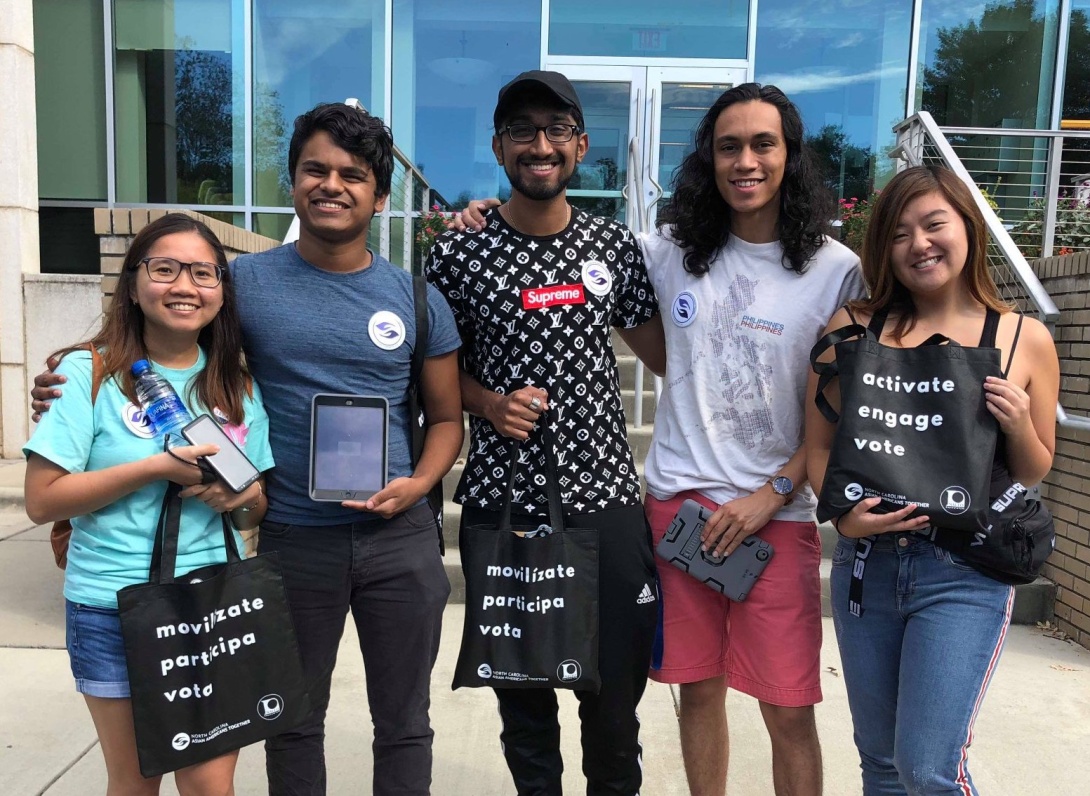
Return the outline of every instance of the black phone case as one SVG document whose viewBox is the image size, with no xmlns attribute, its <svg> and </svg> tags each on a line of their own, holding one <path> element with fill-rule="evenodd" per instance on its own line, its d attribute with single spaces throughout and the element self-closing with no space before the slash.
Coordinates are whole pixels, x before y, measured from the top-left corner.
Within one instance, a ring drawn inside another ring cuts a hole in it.
<svg viewBox="0 0 1090 796">
<path fill-rule="evenodd" d="M 656 550 L 659 556 L 707 586 L 738 602 L 744 601 L 755 583 L 774 554 L 771 544 L 755 536 L 750 536 L 729 556 L 717 558 L 701 549 L 701 533 L 712 512 L 693 500 L 685 500 Z"/>
</svg>

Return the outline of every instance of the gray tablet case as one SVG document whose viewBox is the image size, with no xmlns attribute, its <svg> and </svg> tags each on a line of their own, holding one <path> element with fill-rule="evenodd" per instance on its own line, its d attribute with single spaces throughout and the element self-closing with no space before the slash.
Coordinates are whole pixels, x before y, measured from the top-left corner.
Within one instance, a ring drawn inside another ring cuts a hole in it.
<svg viewBox="0 0 1090 796">
<path fill-rule="evenodd" d="M 701 549 L 701 533 L 712 512 L 692 500 L 685 500 L 657 548 L 659 556 L 709 587 L 738 602 L 744 601 L 755 582 L 760 576 L 774 552 L 771 545 L 755 536 L 750 536 L 729 556 L 717 558 Z"/>
</svg>

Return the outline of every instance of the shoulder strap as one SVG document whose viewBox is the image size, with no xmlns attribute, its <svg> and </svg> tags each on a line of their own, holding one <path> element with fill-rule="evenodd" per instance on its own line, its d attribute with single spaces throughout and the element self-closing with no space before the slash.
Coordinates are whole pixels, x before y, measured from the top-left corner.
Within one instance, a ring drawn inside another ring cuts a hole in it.
<svg viewBox="0 0 1090 796">
<path fill-rule="evenodd" d="M 415 336 L 416 340 L 412 354 L 410 373 L 410 390 L 415 389 L 418 385 L 424 362 L 429 331 L 427 295 L 427 282 L 423 276 L 418 275 L 413 277 L 413 286 L 415 321 Z"/>
<path fill-rule="evenodd" d="M 91 391 L 91 403 L 93 408 L 96 401 L 99 390 L 104 377 L 104 362 L 96 347 L 92 344 L 88 344 L 87 348 L 90 353 L 92 364 Z"/>
<path fill-rule="evenodd" d="M 853 325 L 857 325 L 858 321 L 853 312 L 850 305 L 846 303 L 843 308 L 848 315 L 850 320 Z"/>
<path fill-rule="evenodd" d="M 880 340 L 882 331 L 886 322 L 889 312 L 889 305 L 881 308 L 874 313 L 869 322 L 867 328 L 872 333 L 875 340 Z"/>
<path fill-rule="evenodd" d="M 810 357 L 811 369 L 819 376 L 815 397 L 815 403 L 822 414 L 830 423 L 838 423 L 839 415 L 829 402 L 824 393 L 829 384 L 839 375 L 839 368 L 836 359 L 829 362 L 819 362 L 818 359 L 826 350 L 854 337 L 864 339 L 872 336 L 869 329 L 857 323 L 853 323 L 824 335 L 811 349 Z"/>
<path fill-rule="evenodd" d="M 1015 352 L 1018 342 L 1024 318 L 1023 314 L 1019 313 L 1015 332 L 1009 354 L 1007 363 L 1002 373 L 1002 377 L 1006 379 L 1012 364 Z"/>
<path fill-rule="evenodd" d="M 995 347 L 996 339 L 1000 316 L 998 312 L 989 307 L 986 311 L 986 317 L 980 340 L 978 344 L 979 347 Z"/>
</svg>

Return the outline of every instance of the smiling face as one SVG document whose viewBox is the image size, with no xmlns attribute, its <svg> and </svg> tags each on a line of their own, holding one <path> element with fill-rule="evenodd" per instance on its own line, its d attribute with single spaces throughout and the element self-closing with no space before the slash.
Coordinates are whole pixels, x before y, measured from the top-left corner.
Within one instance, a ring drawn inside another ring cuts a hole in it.
<svg viewBox="0 0 1090 796">
<path fill-rule="evenodd" d="M 539 130 L 533 141 L 526 143 L 514 143 L 505 131 L 493 137 L 493 150 L 498 163 L 502 165 L 514 191 L 533 201 L 548 201 L 560 196 L 567 187 L 587 150 L 588 138 L 585 133 L 575 134 L 569 142 L 555 143 L 548 140 L 543 129 Z M 505 121 L 504 126 L 521 123 L 542 127 L 552 124 L 573 125 L 578 123 L 569 111 L 536 103 L 515 110 Z"/>
<path fill-rule="evenodd" d="M 387 196 L 376 194 L 376 180 L 368 162 L 338 146 L 327 132 L 319 130 L 302 145 L 296 169 L 292 193 L 295 211 L 300 221 L 300 237 L 308 236 L 332 243 L 344 243 L 365 237 L 373 215 L 384 208 Z"/>
<path fill-rule="evenodd" d="M 895 228 L 890 256 L 895 278 L 913 294 L 933 293 L 946 287 L 955 285 L 965 266 L 969 250 L 967 230 L 963 218 L 940 192 L 935 191 L 920 196 L 907 203 Z"/>
<path fill-rule="evenodd" d="M 766 242 L 773 239 L 779 219 L 780 195 L 788 154 L 779 110 L 772 104 L 757 100 L 734 103 L 723 110 L 716 120 L 712 140 L 712 149 L 716 183 L 721 196 L 731 209 L 731 232 L 750 242 Z"/>
<path fill-rule="evenodd" d="M 144 264 L 138 264 L 130 296 L 139 306 L 144 316 L 144 339 L 160 336 L 179 337 L 192 337 L 194 344 L 200 331 L 214 320 L 223 305 L 223 284 L 208 288 L 198 286 L 193 282 L 188 269 L 183 269 L 172 283 L 152 282 Z M 196 232 L 180 232 L 160 237 L 147 251 L 146 258 L 167 257 L 186 263 L 217 263 L 217 255 L 211 245 Z"/>
</svg>

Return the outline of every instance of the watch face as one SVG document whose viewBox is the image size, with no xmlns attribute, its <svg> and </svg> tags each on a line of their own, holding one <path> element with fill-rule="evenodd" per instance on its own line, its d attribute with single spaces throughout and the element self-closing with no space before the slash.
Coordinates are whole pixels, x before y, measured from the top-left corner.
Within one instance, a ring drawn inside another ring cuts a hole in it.
<svg viewBox="0 0 1090 796">
<path fill-rule="evenodd" d="M 785 476 L 780 476 L 773 480 L 772 485 L 775 492 L 781 495 L 789 495 L 793 490 L 793 484 L 792 480 Z"/>
</svg>

